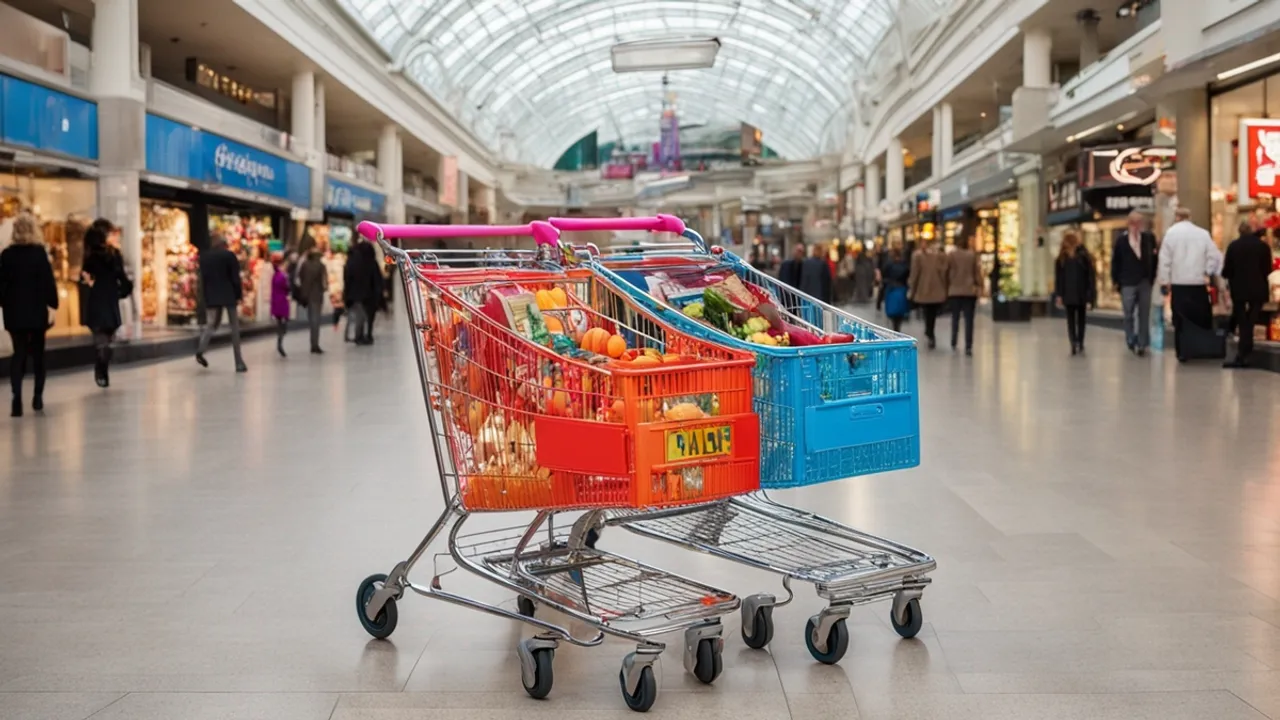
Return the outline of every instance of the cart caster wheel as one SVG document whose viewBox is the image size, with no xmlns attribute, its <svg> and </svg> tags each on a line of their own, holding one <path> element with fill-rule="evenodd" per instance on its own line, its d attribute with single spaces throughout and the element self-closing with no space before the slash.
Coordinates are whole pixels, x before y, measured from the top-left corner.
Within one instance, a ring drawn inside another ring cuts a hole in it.
<svg viewBox="0 0 1280 720">
<path fill-rule="evenodd" d="M 532 654 L 535 665 L 535 681 L 532 686 L 526 684 L 522 673 L 522 684 L 527 693 L 534 699 L 545 699 L 551 692 L 554 680 L 553 667 L 554 650 L 547 648 L 534 650 Z"/>
<path fill-rule="evenodd" d="M 764 649 L 771 642 L 774 631 L 774 626 L 772 618 L 772 606 L 764 606 L 756 609 L 753 622 L 753 631 L 752 635 L 747 635 L 744 625 L 742 629 L 742 639 L 749 648 L 756 649 Z"/>
<path fill-rule="evenodd" d="M 520 615 L 527 618 L 533 618 L 536 614 L 536 605 L 531 599 L 522 595 L 517 597 L 517 610 Z"/>
<path fill-rule="evenodd" d="M 357 591 L 356 602 L 356 610 L 361 623 L 365 630 L 373 637 L 377 639 L 384 639 L 390 636 L 395 630 L 398 620 L 398 614 L 395 598 L 388 599 L 373 621 L 369 620 L 365 612 L 367 606 L 372 597 L 383 585 L 388 576 L 380 573 L 368 576 L 360 585 Z"/>
<path fill-rule="evenodd" d="M 705 684 L 712 684 L 721 674 L 723 670 L 722 649 L 722 641 L 717 638 L 705 638 L 699 641 L 696 653 L 696 660 L 693 673 L 698 680 Z"/>
<path fill-rule="evenodd" d="M 657 698 L 657 686 L 655 677 L 651 666 L 645 666 L 641 671 L 635 694 L 627 693 L 625 671 L 620 671 L 619 676 L 620 686 L 624 700 L 629 709 L 638 712 L 646 712 L 652 708 Z"/>
<path fill-rule="evenodd" d="M 905 611 L 906 619 L 905 623 L 900 624 L 892 611 L 890 613 L 891 622 L 896 632 L 903 638 L 909 639 L 916 637 L 922 627 L 923 617 L 918 599 L 913 598 L 907 603 Z"/>
<path fill-rule="evenodd" d="M 836 621 L 829 632 L 826 643 L 826 652 L 821 652 L 814 646 L 813 637 L 816 627 L 815 619 L 811 618 L 806 624 L 805 633 L 806 646 L 815 660 L 824 664 L 833 665 L 839 662 L 847 652 L 849 641 L 849 636 L 845 621 L 843 618 Z"/>
</svg>

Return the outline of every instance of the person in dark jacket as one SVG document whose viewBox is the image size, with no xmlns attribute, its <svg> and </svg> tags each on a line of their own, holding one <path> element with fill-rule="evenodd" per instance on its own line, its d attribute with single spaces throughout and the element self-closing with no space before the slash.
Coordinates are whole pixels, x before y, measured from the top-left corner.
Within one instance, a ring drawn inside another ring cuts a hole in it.
<svg viewBox="0 0 1280 720">
<path fill-rule="evenodd" d="M 215 235 L 211 248 L 200 254 L 200 274 L 205 306 L 205 325 L 200 337 L 195 358 L 202 367 L 209 367 L 204 355 L 214 334 L 220 326 L 224 310 L 228 318 L 231 335 L 236 372 L 242 373 L 247 371 L 241 352 L 239 327 L 238 306 L 243 294 L 240 263 L 236 255 L 228 248 L 226 238 Z"/>
<path fill-rule="evenodd" d="M 371 332 L 373 317 L 381 301 L 382 289 L 382 275 L 378 266 L 376 253 L 369 242 L 358 242 L 352 247 L 344 268 L 343 303 L 348 312 L 349 324 L 354 330 L 354 342 L 358 345 L 372 344 Z"/>
<path fill-rule="evenodd" d="M 1111 262 L 1111 277 L 1113 285 L 1121 295 L 1126 339 L 1129 350 L 1143 357 L 1150 343 L 1150 319 L 1152 287 L 1156 277 L 1158 264 L 1156 238 L 1151 232 L 1145 230 L 1145 217 L 1140 211 L 1132 211 L 1129 216 L 1127 229 L 1117 232 L 1113 244 Z"/>
<path fill-rule="evenodd" d="M 804 260 L 800 268 L 800 279 L 798 288 L 801 292 L 826 303 L 830 303 L 833 280 L 825 246 L 819 243 L 813 246 L 813 251 L 809 257 Z"/>
<path fill-rule="evenodd" d="M 778 277 L 781 282 L 790 287 L 798 289 L 800 284 L 801 268 L 805 259 L 805 245 L 798 243 L 792 248 L 792 257 L 782 263 L 779 269 Z"/>
<path fill-rule="evenodd" d="M 0 307 L 3 311 L 4 324 L 12 339 L 13 353 L 10 363 L 10 379 L 12 394 L 11 416 L 19 417 L 23 415 L 22 386 L 28 360 L 31 361 L 35 384 L 32 399 L 32 408 L 37 411 L 43 410 L 43 391 L 46 377 L 44 360 L 45 336 L 50 324 L 50 311 L 58 308 L 59 303 L 55 280 L 47 252 L 40 243 L 35 218 L 29 213 L 23 212 L 14 220 L 12 244 L 0 254 Z"/>
<path fill-rule="evenodd" d="M 1060 252 L 1055 263 L 1055 294 L 1057 306 L 1065 308 L 1072 355 L 1083 354 L 1086 319 L 1086 310 L 1096 305 L 1096 272 L 1093 259 L 1075 232 L 1068 232 L 1063 237 Z"/>
<path fill-rule="evenodd" d="M 310 333 L 311 354 L 323 354 L 319 343 L 321 316 L 323 311 L 324 297 L 328 290 L 328 272 L 317 250 L 311 249 L 298 270 L 298 298 L 301 305 L 307 308 Z"/>
<path fill-rule="evenodd" d="M 98 219 L 86 232 L 84 237 L 85 255 L 82 264 L 81 288 L 81 324 L 90 329 L 96 351 L 95 380 L 99 387 L 109 387 L 109 364 L 113 353 L 111 343 L 122 324 L 119 302 L 133 293 L 133 283 L 126 273 L 121 252 L 107 242 L 108 235 L 115 230 L 109 221 Z"/>
<path fill-rule="evenodd" d="M 904 258 L 902 250 L 896 246 L 890 249 L 888 262 L 884 266 L 882 273 L 883 284 L 886 288 L 884 306 L 886 316 L 890 318 L 894 332 L 898 332 L 910 309 L 908 295 L 911 264 Z"/>
<path fill-rule="evenodd" d="M 1254 345 L 1253 329 L 1258 322 L 1262 306 L 1269 301 L 1269 285 L 1268 278 L 1272 271 L 1272 254 L 1270 246 L 1263 240 L 1251 222 L 1247 221 L 1240 225 L 1240 236 L 1228 246 L 1221 275 L 1228 282 L 1233 309 L 1232 325 L 1238 328 L 1237 356 L 1234 360 L 1224 363 L 1225 368 L 1247 368 Z"/>
</svg>

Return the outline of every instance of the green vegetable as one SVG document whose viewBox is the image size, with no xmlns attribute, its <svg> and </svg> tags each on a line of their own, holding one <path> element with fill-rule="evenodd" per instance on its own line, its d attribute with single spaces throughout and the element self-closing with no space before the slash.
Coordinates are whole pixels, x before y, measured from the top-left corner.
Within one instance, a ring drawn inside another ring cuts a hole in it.
<svg viewBox="0 0 1280 720">
<path fill-rule="evenodd" d="M 734 326 L 732 322 L 732 317 L 736 309 L 730 302 L 716 291 L 710 288 L 705 288 L 703 295 L 703 310 L 704 318 L 713 326 L 734 335 Z"/>
<path fill-rule="evenodd" d="M 683 313 L 687 316 L 692 318 L 699 319 L 704 317 L 704 304 L 701 302 L 693 302 L 683 307 Z"/>
</svg>

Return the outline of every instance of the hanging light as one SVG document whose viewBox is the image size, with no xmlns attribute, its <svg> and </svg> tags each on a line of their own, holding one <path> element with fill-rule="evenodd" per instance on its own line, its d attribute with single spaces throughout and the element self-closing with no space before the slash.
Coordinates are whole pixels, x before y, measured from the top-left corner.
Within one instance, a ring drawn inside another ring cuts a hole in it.
<svg viewBox="0 0 1280 720">
<path fill-rule="evenodd" d="M 641 41 L 618 43 L 611 48 L 612 66 L 615 73 L 663 70 L 699 69 L 713 67 L 721 44 L 718 38 Z"/>
</svg>

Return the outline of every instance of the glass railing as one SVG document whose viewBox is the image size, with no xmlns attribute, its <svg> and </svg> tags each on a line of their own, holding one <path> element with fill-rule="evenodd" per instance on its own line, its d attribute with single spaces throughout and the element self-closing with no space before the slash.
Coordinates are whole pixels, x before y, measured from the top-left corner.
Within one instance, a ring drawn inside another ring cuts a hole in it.
<svg viewBox="0 0 1280 720">
<path fill-rule="evenodd" d="M 346 157 L 328 154 L 326 159 L 328 171 L 338 173 L 365 182 L 373 184 L 380 184 L 376 166 Z"/>
</svg>

